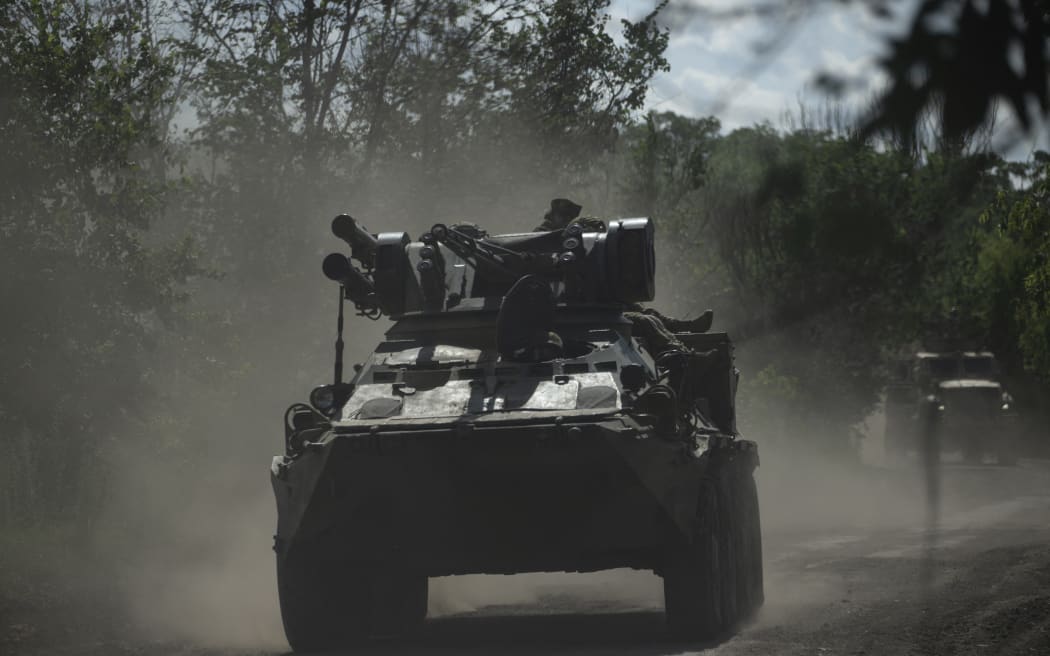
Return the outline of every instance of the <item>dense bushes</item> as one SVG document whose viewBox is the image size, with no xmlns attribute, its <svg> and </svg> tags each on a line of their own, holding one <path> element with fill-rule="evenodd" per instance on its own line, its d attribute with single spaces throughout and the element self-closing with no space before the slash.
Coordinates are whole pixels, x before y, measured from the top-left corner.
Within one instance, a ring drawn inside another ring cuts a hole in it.
<svg viewBox="0 0 1050 656">
<path fill-rule="evenodd" d="M 1011 375 L 1024 379 L 1034 398 L 1050 375 L 1047 174 L 1042 162 L 1011 164 L 971 147 L 901 148 L 830 130 L 757 126 L 724 134 L 716 119 L 640 112 L 651 77 L 664 67 L 668 34 L 651 15 L 608 29 L 608 0 L 477 3 L 464 0 L 239 3 L 190 0 L 74 3 L 34 1 L 0 3 L 0 301 L 6 310 L 0 340 L 0 524 L 93 517 L 105 503 L 112 466 L 131 450 L 191 474 L 204 458 L 233 463 L 277 447 L 278 405 L 299 395 L 328 370 L 331 292 L 316 273 L 330 215 L 349 209 L 371 228 L 419 231 L 437 221 L 471 220 L 497 230 L 532 227 L 552 196 L 571 196 L 597 215 L 652 214 L 658 222 L 664 272 L 658 303 L 683 315 L 715 307 L 718 325 L 738 337 L 745 376 L 740 413 L 757 433 L 845 447 L 850 427 L 877 405 L 886 359 L 944 332 L 1003 354 Z M 355 324 L 350 357 L 372 338 Z M 947 325 L 953 309 L 967 321 Z"/>
</svg>

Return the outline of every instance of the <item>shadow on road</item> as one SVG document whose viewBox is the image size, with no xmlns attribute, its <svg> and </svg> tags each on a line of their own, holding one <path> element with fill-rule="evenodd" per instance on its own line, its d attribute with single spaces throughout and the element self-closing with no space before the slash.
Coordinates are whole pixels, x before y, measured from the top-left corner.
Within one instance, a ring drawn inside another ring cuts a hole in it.
<svg viewBox="0 0 1050 656">
<path fill-rule="evenodd" d="M 620 613 L 486 616 L 468 615 L 431 619 L 414 637 L 384 642 L 373 642 L 352 650 L 355 656 L 364 654 L 410 656 L 448 653 L 461 654 L 530 654 L 543 653 L 660 656 L 715 647 L 719 642 L 682 644 L 668 639 L 663 611 L 633 611 Z"/>
</svg>

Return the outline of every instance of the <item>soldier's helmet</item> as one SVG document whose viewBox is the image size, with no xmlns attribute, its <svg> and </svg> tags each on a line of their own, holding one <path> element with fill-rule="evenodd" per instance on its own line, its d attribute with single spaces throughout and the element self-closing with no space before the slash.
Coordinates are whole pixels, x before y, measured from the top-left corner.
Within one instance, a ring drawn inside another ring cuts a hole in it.
<svg viewBox="0 0 1050 656">
<path fill-rule="evenodd" d="M 550 210 L 544 215 L 543 222 L 535 229 L 538 231 L 551 231 L 564 229 L 570 222 L 578 217 L 583 207 L 568 199 L 562 198 L 557 198 L 552 200 Z"/>
</svg>

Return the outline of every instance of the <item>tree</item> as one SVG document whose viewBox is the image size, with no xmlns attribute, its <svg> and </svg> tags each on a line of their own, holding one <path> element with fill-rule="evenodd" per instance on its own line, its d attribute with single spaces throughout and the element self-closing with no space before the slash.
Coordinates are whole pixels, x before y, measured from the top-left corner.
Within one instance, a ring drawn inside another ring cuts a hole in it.
<svg viewBox="0 0 1050 656">
<path fill-rule="evenodd" d="M 994 123 L 998 104 L 1006 103 L 1022 131 L 1031 132 L 1050 112 L 1050 8 L 1044 0 L 990 0 L 921 0 L 915 3 L 886 0 L 851 0 L 851 4 L 866 6 L 873 15 L 885 21 L 897 20 L 902 4 L 912 14 L 905 35 L 891 36 L 897 29 L 886 31 L 886 54 L 879 62 L 891 82 L 876 93 L 876 101 L 858 124 L 864 136 L 880 134 L 911 141 L 933 113 L 947 141 L 961 140 Z M 707 19 L 735 20 L 756 15 L 777 28 L 769 39 L 757 45 L 758 57 L 751 68 L 754 74 L 775 57 L 801 19 L 833 3 L 829 0 L 795 0 L 777 3 L 757 1 L 733 4 L 729 9 L 716 6 L 722 3 L 701 2 L 675 8 L 671 15 L 681 21 L 700 15 Z M 815 71 L 816 82 L 834 97 L 856 81 L 822 71 Z"/>
<path fill-rule="evenodd" d="M 745 424 L 768 417 L 762 432 L 786 425 L 831 449 L 848 444 L 841 438 L 878 403 L 887 357 L 936 336 L 926 332 L 944 312 L 966 306 L 963 282 L 971 279 L 974 240 L 983 233 L 977 218 L 998 190 L 1010 188 L 1009 167 L 998 158 L 958 140 L 942 151 L 916 150 L 910 143 L 876 145 L 853 132 L 814 128 L 803 119 L 789 132 L 762 125 L 717 136 L 717 122 L 656 114 L 634 133 L 628 199 L 657 213 L 663 235 L 674 235 L 660 256 L 669 262 L 677 312 L 695 313 L 708 303 L 718 309 L 718 323 L 741 344 L 740 360 L 751 372 L 744 378 L 741 415 Z M 980 341 L 977 333 L 958 336 Z"/>
<path fill-rule="evenodd" d="M 0 165 L 5 191 L 0 197 L 0 301 L 8 310 L 0 348 L 0 413 L 5 453 L 11 453 L 0 520 L 34 522 L 46 517 L 88 517 L 100 501 L 84 487 L 100 471 L 104 451 L 149 394 L 146 374 L 151 344 L 182 299 L 181 282 L 197 272 L 192 242 L 183 240 L 162 249 L 146 245 L 146 229 L 162 216 L 167 171 L 152 168 L 164 163 L 165 133 L 159 122 L 173 68 L 158 53 L 145 23 L 144 2 L 99 3 L 93 6 L 35 0 L 0 5 L 0 147 L 6 155 Z"/>
<path fill-rule="evenodd" d="M 170 363 L 177 380 L 205 380 L 203 385 L 181 384 L 180 398 L 166 405 L 241 407 L 283 402 L 316 383 L 330 353 L 332 287 L 318 275 L 319 252 L 336 247 L 326 229 L 329 217 L 348 209 L 371 229 L 420 231 L 441 220 L 476 220 L 492 229 L 519 229 L 541 211 L 555 186 L 576 179 L 609 147 L 643 96 L 648 78 L 661 63 L 667 35 L 649 17 L 638 23 L 624 22 L 622 41 L 604 36 L 608 0 L 579 3 L 555 2 L 436 0 L 421 2 L 379 0 L 244 2 L 174 1 L 178 63 L 190 71 L 185 93 L 195 114 L 187 132 L 185 175 L 193 181 L 193 193 L 173 209 L 182 229 L 197 236 L 204 260 L 223 275 L 222 281 L 200 286 L 190 308 L 201 317 L 213 317 L 184 329 Z M 551 71 L 557 63 L 546 47 L 556 41 L 576 49 L 572 70 L 542 93 L 530 93 L 522 86 L 539 82 L 536 67 Z M 169 422 L 184 439 L 214 453 L 222 441 L 203 437 L 217 432 L 203 420 L 172 416 Z M 562 102 L 572 104 L 569 115 L 548 109 Z M 535 136 L 553 117 L 547 140 Z M 263 390 L 248 383 L 261 379 L 269 382 Z M 258 432 L 270 426 L 259 416 Z"/>
<path fill-rule="evenodd" d="M 993 230 L 979 242 L 974 273 L 968 280 L 971 297 L 979 311 L 977 315 L 986 333 L 1008 352 L 1017 352 L 1024 368 L 1045 382 L 1050 381 L 1050 173 L 1044 153 L 1032 165 L 1030 186 L 1021 190 L 1002 190 L 983 216 L 981 220 Z"/>
<path fill-rule="evenodd" d="M 866 133 L 888 130 L 901 134 L 913 134 L 929 109 L 935 108 L 944 133 L 950 138 L 965 137 L 993 119 L 997 102 L 1006 101 L 1022 129 L 1029 130 L 1050 111 L 1050 49 L 1050 13 L 1045 2 L 1037 0 L 979 2 L 975 0 L 925 0 L 920 3 L 907 35 L 890 43 L 890 54 L 880 62 L 892 81 L 880 96 L 864 127 Z"/>
</svg>

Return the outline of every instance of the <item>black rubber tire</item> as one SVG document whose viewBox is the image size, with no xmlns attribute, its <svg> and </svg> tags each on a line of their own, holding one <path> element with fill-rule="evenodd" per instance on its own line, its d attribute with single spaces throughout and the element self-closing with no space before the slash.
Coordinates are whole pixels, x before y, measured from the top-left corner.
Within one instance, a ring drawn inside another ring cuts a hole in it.
<svg viewBox="0 0 1050 656">
<path fill-rule="evenodd" d="M 425 619 L 427 608 L 428 580 L 426 576 L 391 572 L 391 568 L 373 567 L 355 567 L 325 553 L 323 547 L 298 545 L 287 555 L 278 555 L 277 564 L 278 593 L 283 624 L 289 644 L 296 653 L 345 649 L 361 643 L 371 637 L 402 635 L 419 626 Z"/>
<path fill-rule="evenodd" d="M 294 652 L 307 652 L 346 648 L 365 639 L 368 634 L 367 611 L 369 599 L 369 588 L 360 580 L 356 581 L 346 567 L 324 556 L 321 548 L 298 545 L 285 555 L 279 554 L 277 560 L 277 578 L 280 607 L 286 638 Z"/>
<path fill-rule="evenodd" d="M 712 464 L 701 481 L 696 519 L 691 539 L 670 546 L 663 570 L 666 619 L 670 633 L 678 639 L 703 641 L 716 639 L 726 634 L 751 617 L 764 601 L 762 577 L 761 546 L 757 493 L 748 458 L 741 454 L 734 459 L 722 458 Z"/>
<path fill-rule="evenodd" d="M 723 588 L 730 585 L 730 577 L 725 576 L 720 554 L 723 509 L 719 507 L 719 497 L 717 482 L 713 478 L 705 476 L 701 483 L 697 513 L 691 542 L 671 545 L 663 572 L 666 621 L 670 632 L 675 638 L 693 640 L 707 640 L 716 638 L 726 630 L 728 621 L 723 603 Z"/>
<path fill-rule="evenodd" d="M 369 627 L 370 635 L 374 637 L 383 636 L 395 637 L 409 633 L 421 626 L 426 619 L 428 599 L 428 581 L 427 577 L 404 572 L 389 572 L 373 580 L 372 595 L 373 610 Z"/>
<path fill-rule="evenodd" d="M 739 521 L 735 523 L 739 531 L 738 545 L 743 557 L 738 573 L 738 598 L 740 602 L 738 609 L 738 621 L 750 621 L 764 602 L 764 587 L 760 517 L 757 486 L 751 468 L 744 465 L 745 470 L 738 473 L 740 481 L 737 487 L 739 494 L 738 513 Z"/>
</svg>

